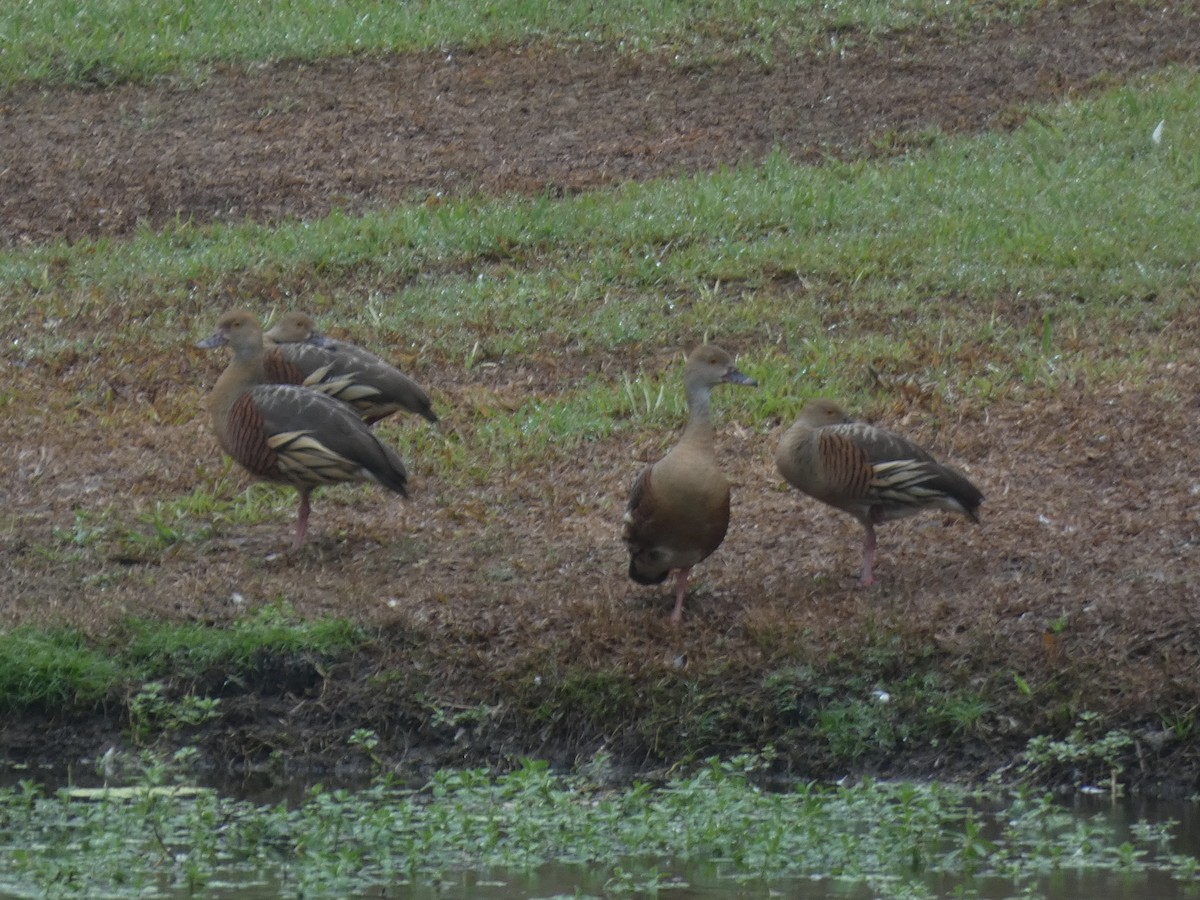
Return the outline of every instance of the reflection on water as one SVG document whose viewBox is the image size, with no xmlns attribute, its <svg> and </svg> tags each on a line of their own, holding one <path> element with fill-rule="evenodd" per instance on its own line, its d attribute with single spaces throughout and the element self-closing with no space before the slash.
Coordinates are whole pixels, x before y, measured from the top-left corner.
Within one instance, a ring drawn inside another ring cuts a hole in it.
<svg viewBox="0 0 1200 900">
<path fill-rule="evenodd" d="M 557 900 L 561 898 L 662 897 L 672 900 L 723 900 L 727 898 L 787 898 L 791 900 L 890 900 L 908 894 L 832 880 L 784 879 L 749 881 L 722 876 L 717 867 L 704 864 L 684 864 L 670 869 L 674 874 L 660 878 L 656 887 L 639 890 L 614 886 L 609 872 L 585 871 L 573 866 L 547 865 L 530 874 L 499 871 L 466 873 L 429 885 L 396 884 L 369 890 L 354 896 L 395 900 Z M 1184 886 L 1159 873 L 1128 875 L 1060 872 L 1032 886 L 1015 887 L 1004 880 L 928 882 L 935 898 L 971 897 L 980 900 L 1014 900 L 1031 897 L 1052 900 L 1196 900 L 1197 886 Z M 208 889 L 203 896 L 233 900 L 268 900 L 289 895 L 286 883 L 273 881 Z M 190 896 L 182 890 L 174 896 Z"/>
<path fill-rule="evenodd" d="M 677 900 L 750 897 L 786 897 L 801 900 L 865 900 L 919 897 L 972 897 L 986 900 L 1036 896 L 1048 900 L 1172 900 L 1198 897 L 1196 886 L 1160 871 L 1078 866 L 1047 852 L 1044 877 L 1032 877 L 1027 867 L 1018 879 L 931 875 L 913 884 L 914 871 L 877 876 L 874 881 L 789 877 L 755 878 L 753 869 L 720 861 L 637 856 L 635 847 L 609 867 L 552 863 L 531 868 L 453 870 L 459 859 L 484 858 L 472 851 L 458 857 L 445 875 L 421 877 L 421 883 L 393 882 L 338 896 L 482 900 L 532 898 L 665 896 Z M 1078 795 L 1060 804 L 1070 831 L 1077 826 L 1082 834 L 1102 833 L 1109 855 L 1128 839 L 1130 852 L 1169 853 L 1200 859 L 1200 805 L 1193 802 Z M 280 780 L 266 775 L 245 780 L 210 779 L 208 786 L 251 807 L 265 810 L 304 807 L 318 781 L 325 789 L 368 790 L 371 779 L 354 773 L 338 773 L 333 778 Z M 255 900 L 285 896 L 327 896 L 287 881 L 290 855 L 280 864 L 249 871 L 243 868 L 220 871 L 202 887 L 204 897 Z M 989 871 L 1011 872 L 1002 865 L 1005 852 L 1021 852 L 1004 844 L 1015 833 L 1004 828 L 1009 819 L 1028 813 L 1028 801 L 1023 814 L 1016 805 L 989 803 L 954 819 L 956 829 L 979 814 L 981 844 L 987 845 Z M 3 772 L 0 787 L 26 780 L 38 782 L 52 792 L 56 787 L 100 782 L 94 773 L 54 773 L 24 771 Z M 812 846 L 811 832 L 794 830 L 790 820 L 773 815 L 759 824 L 795 834 L 799 841 L 791 846 L 802 853 Z M 150 897 L 196 896 L 165 873 Z M 1172 822 L 1169 838 L 1158 842 L 1147 834 L 1145 823 Z M 332 810 L 339 823 L 354 820 L 355 808 L 352 804 Z M 959 848 L 951 832 L 938 831 L 941 850 Z M 841 837 L 843 817 L 825 826 L 825 833 Z M 0 878 L 0 897 L 31 895 L 27 889 L 5 895 L 5 881 Z M 747 847 L 762 835 L 745 830 Z M 727 798 L 723 794 L 717 815 L 725 816 Z M 970 871 L 970 864 L 948 866 L 951 871 Z M 809 871 L 796 865 L 773 870 Z M 1065 842 L 1064 855 L 1079 845 Z M 736 846 L 723 856 L 741 856 Z M 847 871 L 833 867 L 825 862 L 824 871 Z M 672 838 L 664 847 L 680 847 Z M 791 786 L 776 786 L 787 795 Z M 390 808 L 392 794 L 382 798 Z M 735 842 L 743 832 L 733 831 Z"/>
<path fill-rule="evenodd" d="M 1176 839 L 1173 851 L 1200 857 L 1200 803 L 1195 800 L 1164 800 L 1149 798 L 1118 798 L 1114 801 L 1106 795 L 1078 794 L 1063 802 L 1067 808 L 1082 816 L 1102 816 L 1115 827 L 1127 830 L 1135 823 L 1142 820 L 1154 823 L 1171 822 L 1177 823 L 1173 829 Z"/>
<path fill-rule="evenodd" d="M 640 897 L 664 896 L 673 900 L 717 900 L 721 898 L 789 898 L 793 900 L 886 900 L 910 895 L 897 885 L 896 891 L 833 879 L 749 879 L 725 866 L 708 862 L 686 861 L 642 867 L 628 860 L 621 869 L 612 870 L 557 864 L 542 865 L 532 871 L 487 870 L 462 872 L 433 884 L 395 884 L 370 890 L 359 896 L 416 900 L 444 900 L 448 897 L 476 900 L 554 900 L 565 898 Z M 1197 900 L 1198 884 L 1181 884 L 1162 872 L 1109 872 L 1081 871 L 1066 867 L 1032 883 L 1017 884 L 1001 879 L 931 878 L 923 882 L 935 898 L 973 897 L 982 900 L 1011 900 L 1034 897 L 1044 900 Z M 1116 829 L 1119 836 L 1131 836 L 1137 822 L 1174 823 L 1171 851 L 1200 858 L 1200 802 L 1179 800 L 1129 799 L 1080 794 L 1063 801 L 1063 808 L 1078 816 L 1080 823 L 1098 817 Z M 301 803 L 311 785 L 294 783 L 285 789 L 266 780 L 239 783 L 235 791 L 243 798 L 264 804 Z M 271 882 L 218 894 L 231 900 L 265 900 L 281 896 L 286 886 Z"/>
</svg>

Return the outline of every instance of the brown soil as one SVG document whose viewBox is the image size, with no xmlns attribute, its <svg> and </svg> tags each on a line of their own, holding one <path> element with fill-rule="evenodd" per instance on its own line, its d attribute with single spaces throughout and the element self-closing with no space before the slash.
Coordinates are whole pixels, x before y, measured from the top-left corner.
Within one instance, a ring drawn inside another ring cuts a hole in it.
<svg viewBox="0 0 1200 900">
<path fill-rule="evenodd" d="M 1200 20 L 1173 2 L 1153 11 L 1116 1 L 1047 12 L 1016 31 L 1003 27 L 965 38 L 921 32 L 822 57 L 776 58 L 770 69 L 742 60 L 709 67 L 676 65 L 669 59 L 621 56 L 588 47 L 566 53 L 541 47 L 358 60 L 217 73 L 199 88 L 125 86 L 84 92 L 24 90 L 0 103 L 0 155 L 5 185 L 0 200 L 0 242 L 127 233 L 138 225 L 193 220 L 319 216 L 336 207 L 355 210 L 436 192 L 577 191 L 617 182 L 712 168 L 762 156 L 776 146 L 806 160 L 898 147 L 931 126 L 949 130 L 1004 128 L 1020 120 L 1026 103 L 1055 99 L 1168 63 L 1194 64 L 1200 52 Z"/>
<path fill-rule="evenodd" d="M 606 733 L 568 698 L 562 673 L 579 668 L 642 679 L 648 696 L 685 684 L 688 672 L 715 673 L 752 693 L 762 673 L 804 661 L 822 669 L 872 649 L 988 695 L 993 709 L 969 735 L 946 735 L 945 748 L 901 745 L 862 762 L 881 771 L 981 772 L 1012 756 L 1034 729 L 1069 729 L 1080 710 L 1097 709 L 1140 736 L 1133 776 L 1195 783 L 1197 741 L 1167 728 L 1195 710 L 1200 690 L 1200 616 L 1194 584 L 1199 548 L 1199 316 L 1170 323 L 1184 352 L 1137 383 L 1097 393 L 1069 384 L 1051 399 L 964 413 L 939 406 L 917 392 L 871 412 L 964 466 L 988 495 L 981 528 L 931 515 L 882 529 L 878 590 L 853 588 L 860 534 L 852 521 L 783 490 L 769 462 L 778 431 L 753 432 L 725 419 L 718 450 L 735 481 L 734 523 L 724 547 L 700 569 L 682 628 L 668 626 L 666 593 L 631 585 L 617 534 L 626 490 L 642 461 L 659 453 L 670 435 L 648 434 L 640 444 L 594 443 L 533 473 L 486 472 L 468 489 L 422 478 L 417 458 L 411 503 L 366 490 L 331 490 L 317 497 L 309 547 L 286 554 L 291 511 L 265 526 L 226 526 L 215 540 L 150 553 L 101 543 L 98 551 L 46 553 L 55 528 L 71 528 L 74 512 L 124 507 L 129 521 L 194 488 L 196 472 L 222 465 L 199 407 L 219 361 L 197 355 L 146 359 L 143 371 L 109 371 L 102 360 L 63 358 L 39 367 L 12 366 L 14 396 L 28 399 L 53 380 L 64 395 L 9 404 L 0 473 L 5 489 L 0 625 L 70 623 L 100 637 L 128 616 L 227 623 L 283 596 L 304 616 L 341 615 L 378 629 L 378 640 L 353 660 L 328 669 L 313 661 L 263 667 L 259 684 L 205 686 L 223 696 L 223 731 L 200 736 L 212 754 L 254 762 L 276 751 L 296 758 L 329 759 L 357 726 L 375 728 L 391 758 L 493 760 L 509 754 L 585 755 L 605 744 L 635 763 L 667 760 L 680 747 L 718 752 L 772 740 L 792 766 L 818 772 L 827 758 L 788 743 L 801 721 L 765 720 L 752 698 L 743 710 L 725 710 L 710 742 L 673 735 L 669 717 L 649 740 L 629 713 L 623 726 Z M 319 216 L 336 207 L 354 211 L 437 193 L 570 191 L 758 159 L 777 146 L 802 159 L 901 151 L 927 127 L 967 131 L 1013 127 L 1027 108 L 1175 63 L 1195 65 L 1200 55 L 1200 20 L 1190 3 L 1105 3 L 1044 11 L 1028 24 L 966 35 L 919 32 L 816 57 L 680 66 L 666 59 L 540 47 L 218 71 L 201 85 L 20 90 L 0 100 L 0 244 L 126 234 L 172 221 Z M 465 371 L 445 359 L 414 362 L 448 419 L 464 420 L 602 363 L 567 357 Z M 120 733 L 116 717 L 76 718 L 52 713 L 0 726 L 0 747 L 12 757 L 89 755 Z M 431 709 L 491 703 L 486 725 L 446 725 Z M 408 420 L 380 426 L 399 445 L 416 425 Z M 530 722 L 541 691 L 553 715 Z"/>
</svg>

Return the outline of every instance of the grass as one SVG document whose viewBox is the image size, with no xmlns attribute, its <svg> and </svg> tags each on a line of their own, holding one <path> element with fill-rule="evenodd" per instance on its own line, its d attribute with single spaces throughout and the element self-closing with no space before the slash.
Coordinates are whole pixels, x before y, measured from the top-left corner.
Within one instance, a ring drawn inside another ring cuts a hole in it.
<svg viewBox="0 0 1200 900">
<path fill-rule="evenodd" d="M 185 224 L 123 242 L 106 240 L 0 254 L 0 289 L 8 299 L 0 327 L 14 361 L 51 365 L 104 352 L 116 360 L 153 351 L 177 358 L 179 343 L 203 335 L 211 324 L 212 297 L 246 293 L 305 298 L 303 304 L 352 332 L 403 332 L 426 362 L 470 370 L 490 360 L 556 354 L 580 358 L 691 343 L 709 334 L 740 349 L 744 367 L 765 385 L 759 392 L 730 392 L 721 402 L 754 421 L 788 415 L 807 393 L 825 389 L 859 403 L 870 386 L 863 372 L 935 383 L 942 397 L 963 404 L 993 402 L 1075 379 L 1138 380 L 1141 367 L 1174 353 L 1169 322 L 1196 292 L 1200 114 L 1192 100 L 1200 85 L 1195 73 L 1175 70 L 1082 102 L 1041 111 L 1014 134 L 936 140 L 926 152 L 895 160 L 797 166 L 780 153 L 761 164 L 561 199 L 467 199 L 270 227 L 249 223 L 195 227 Z M 628 420 L 661 424 L 679 419 L 676 391 L 662 386 L 675 373 L 629 371 L 622 379 L 569 378 L 550 396 L 528 401 L 512 415 L 490 415 L 488 397 L 466 398 L 476 445 L 518 462 L 555 444 L 608 436 Z M 1140 335 L 1136 352 L 1103 339 L 1112 328 Z M 102 326 L 115 308 L 135 331 Z M 169 533 L 177 512 L 156 511 Z M 73 405 L 95 405 L 81 386 Z M 1159 145 L 1150 136 L 1159 121 L 1167 122 Z M 163 408 L 167 420 L 189 412 Z"/>
<path fill-rule="evenodd" d="M 1011 17 L 1041 5 L 1030 0 L 995 0 L 986 4 L 956 0 L 887 0 L 789 3 L 782 0 L 713 0 L 700 6 L 678 0 L 652 5 L 639 0 L 616 0 L 600 6 L 580 0 L 552 4 L 539 0 L 496 0 L 486 5 L 463 0 L 398 4 L 373 0 L 331 5 L 314 0 L 244 4 L 221 0 L 188 0 L 180 3 L 131 0 L 48 0 L 44 3 L 11 3 L 0 9 L 0 88 L 31 81 L 95 86 L 165 77 L 200 80 L 216 63 L 287 59 L 310 60 L 367 53 L 466 49 L 536 40 L 563 43 L 598 43 L 631 51 L 668 50 L 692 59 L 730 52 L 751 53 L 768 61 L 775 49 L 836 48 L 858 36 L 946 23 L 959 27 L 974 26 L 996 17 Z"/>
<path fill-rule="evenodd" d="M 354 625 L 334 618 L 299 622 L 285 605 L 262 606 L 226 629 L 193 623 L 173 624 L 131 619 L 104 644 L 72 629 L 39 630 L 22 628 L 0 634 L 0 707 L 13 715 L 41 711 L 88 712 L 108 702 L 117 702 L 127 687 L 168 675 L 176 685 L 194 683 L 217 671 L 223 684 L 253 680 L 262 668 L 292 660 L 318 661 L 343 656 L 362 644 L 366 636 Z"/>
<path fill-rule="evenodd" d="M 555 669 L 541 656 L 495 668 L 497 681 L 516 679 L 518 684 L 468 707 L 450 699 L 449 686 L 427 683 L 445 648 L 423 643 L 406 651 L 406 669 L 388 675 L 382 668 L 372 695 L 394 718 L 409 719 L 430 734 L 467 725 L 490 727 L 498 714 L 571 746 L 588 746 L 602 739 L 617 754 L 652 748 L 656 757 L 682 762 L 700 758 L 716 746 L 732 750 L 784 740 L 806 746 L 809 764 L 832 768 L 869 762 L 875 766 L 903 754 L 910 741 L 937 747 L 941 741 L 974 739 L 992 711 L 978 691 L 961 686 L 937 659 L 891 640 L 846 660 L 792 662 L 803 650 L 781 651 L 775 663 L 750 667 L 718 661 L 697 671 L 629 671 L 618 665 L 603 669 L 571 664 Z M 0 636 L 0 707 L 17 716 L 46 710 L 82 714 L 107 706 L 125 710 L 131 737 L 138 746 L 167 735 L 199 711 L 218 719 L 217 698 L 276 678 L 319 682 L 324 663 L 362 651 L 365 667 L 373 652 L 366 632 L 342 619 L 301 620 L 282 602 L 255 609 L 228 627 L 131 619 L 101 641 L 70 630 L 42 631 L 19 629 Z M 1038 763 L 1041 774 L 1057 773 L 1056 761 L 1043 754 Z"/>
<path fill-rule="evenodd" d="M 800 783 L 783 790 L 762 790 L 755 781 L 765 762 L 760 756 L 710 761 L 656 785 L 640 781 L 615 790 L 604 781 L 609 760 L 600 755 L 573 773 L 559 774 L 531 761 L 498 778 L 480 770 L 441 771 L 415 790 L 382 779 L 359 793 L 314 788 L 302 803 L 259 806 L 200 791 L 172 792 L 151 781 L 131 790 L 43 793 L 31 784 L 0 790 L 0 814 L 7 824 L 0 859 L 0 889 L 17 894 L 159 897 L 239 886 L 246 889 L 282 884 L 301 896 L 350 896 L 401 883 L 414 888 L 465 889 L 486 873 L 491 885 L 538 891 L 550 877 L 572 886 L 572 897 L 646 893 L 692 884 L 722 893 L 812 882 L 838 892 L 860 889 L 891 897 L 933 898 L 952 886 L 972 897 L 982 886 L 1001 883 L 1034 898 L 1058 877 L 1111 875 L 1125 886 L 1143 884 L 1153 875 L 1183 890 L 1195 874 L 1195 859 L 1171 851 L 1175 824 L 1136 823 L 1127 831 L 1106 817 L 1071 815 L 1045 796 L 1026 793 L 978 797 L 950 787 L 866 782 L 829 787 Z"/>
<path fill-rule="evenodd" d="M 124 660 L 143 677 L 169 674 L 180 679 L 196 678 L 214 669 L 243 673 L 263 664 L 268 659 L 310 655 L 316 658 L 335 657 L 347 653 L 362 643 L 364 637 L 360 630 L 346 621 L 331 618 L 313 621 L 301 621 L 284 605 L 263 606 L 225 630 L 197 623 L 169 625 L 139 621 L 129 622 L 122 652 Z"/>
<path fill-rule="evenodd" d="M 34 710 L 56 710 L 91 707 L 105 700 L 123 676 L 120 665 L 101 649 L 89 647 L 83 635 L 65 629 L 46 631 L 22 628 L 0 636 L 0 708 L 11 714 Z"/>
<path fill-rule="evenodd" d="M 1200 241 L 1200 76 L 1177 68 L 1033 114 L 1016 132 L 961 138 L 929 134 L 921 150 L 899 158 L 846 160 L 801 167 L 780 153 L 753 165 L 567 197 L 469 197 L 278 225 L 185 223 L 133 236 L 0 252 L 0 353 L 12 374 L 0 397 L 24 430 L 67 425 L 98 441 L 118 442 L 151 419 L 157 440 L 187 442 L 189 490 L 166 496 L 151 472 L 145 490 L 108 507 L 85 506 L 22 541 L 48 561 L 111 574 L 200 546 L 231 528 L 293 516 L 294 493 L 264 486 L 245 491 L 228 467 L 214 472 L 194 449 L 201 370 L 222 364 L 187 347 L 210 329 L 219 305 L 236 296 L 266 315 L 297 304 L 364 342 L 386 342 L 450 385 L 448 428 L 386 431 L 457 501 L 501 472 L 515 478 L 543 463 L 569 463 L 580 444 L 666 440 L 683 415 L 675 352 L 708 336 L 730 344 L 758 391 L 722 390 L 718 415 L 766 432 L 819 390 L 860 409 L 910 385 L 963 414 L 1084 382 L 1094 391 L 1140 382 L 1150 366 L 1173 358 L 1185 336 L 1173 330 L 1200 284 L 1194 249 Z M 909 646 L 883 648 L 876 659 L 857 646 L 845 664 L 781 657 L 804 642 L 789 634 L 764 667 L 732 674 L 719 659 L 677 673 L 582 666 L 526 688 L 525 707 L 504 712 L 527 723 L 557 722 L 555 738 L 618 734 L 634 749 L 693 759 L 715 743 L 754 744 L 779 730 L 818 746 L 827 766 L 888 759 L 907 743 L 974 735 L 993 713 L 997 696 Z M 718 31 L 676 5 L 661 6 L 663 19 L 622 25 L 632 6 L 612 5 L 597 36 L 583 7 L 362 5 L 322 44 L 307 23 L 332 25 L 300 2 L 244 7 L 27 4 L 0 10 L 0 35 L 25 35 L 0 61 L 0 81 L 109 82 L 202 71 L 215 61 L 430 46 L 400 35 L 414 9 L 452 45 L 505 40 L 518 20 L 556 39 L 621 41 L 625 27 L 656 47 L 695 29 L 702 51 L 759 39 L 770 18 L 786 43 L 809 29 L 768 3 L 712 3 L 706 9 Z M 181 686 L 217 671 L 248 678 L 264 660 L 336 657 L 360 645 L 363 636 L 342 620 L 298 621 L 281 606 L 226 628 L 128 621 L 105 641 L 71 632 L 15 630 L 0 637 L 0 706 L 17 713 L 124 702 L 145 731 L 212 712 Z M 805 7 L 826 37 L 1018 10 L 1026 4 L 833 3 Z M 436 684 L 439 670 L 417 648 L 420 676 L 399 672 L 393 711 L 421 702 L 414 719 L 457 708 L 437 695 L 414 701 L 410 684 Z M 482 529 L 478 544 L 499 543 L 492 493 L 462 512 Z M 1014 703 L 1077 709 L 1070 685 L 1051 685 Z M 533 372 L 529 386 L 494 385 L 483 376 L 499 361 Z M 466 698 L 472 722 L 503 706 L 491 695 Z M 156 382 L 162 390 L 128 402 L 122 380 Z M 1047 768 L 1070 763 L 1068 748 L 1046 745 L 1037 760 Z M 430 617 L 452 621 L 454 597 Z M 508 24 L 484 32 L 483 13 Z M 154 568 L 135 571 L 155 591 Z M 494 566 L 496 582 L 520 574 Z M 204 25 L 220 19 L 230 38 Z"/>
<path fill-rule="evenodd" d="M 1195 75 L 1178 72 L 1153 82 L 1112 92 L 1096 101 L 1055 109 L 1012 135 L 941 141 L 926 154 L 889 162 L 796 166 L 780 154 L 765 163 L 692 178 L 640 184 L 566 200 L 458 200 L 430 209 L 418 205 L 354 219 L 343 215 L 273 228 L 251 224 L 173 228 L 126 243 L 104 241 L 4 255 L 0 260 L 0 283 L 16 295 L 15 315 L 34 304 L 47 315 L 94 312 L 120 293 L 143 295 L 145 308 L 189 309 L 188 294 L 217 292 L 249 281 L 283 294 L 311 294 L 318 306 L 349 306 L 347 294 L 367 298 L 361 324 L 437 336 L 454 322 L 457 341 L 437 349 L 464 360 L 476 349 L 473 331 L 487 335 L 490 353 L 530 352 L 533 337 L 576 341 L 583 349 L 660 338 L 664 317 L 674 328 L 740 330 L 795 301 L 792 292 L 770 291 L 778 283 L 801 278 L 817 296 L 841 290 L 894 316 L 938 296 L 1026 294 L 1051 301 L 1085 297 L 1090 311 L 1153 295 L 1175 295 L 1195 278 L 1187 222 L 1195 220 L 1196 149 Z M 1165 146 L 1151 144 L 1150 132 L 1161 119 L 1173 123 Z M 735 290 L 741 317 L 727 309 Z"/>
<path fill-rule="evenodd" d="M 952 662 L 931 653 L 927 647 L 901 645 L 900 639 L 858 648 L 844 659 L 819 659 L 794 638 L 792 646 L 778 648 L 771 658 L 751 664 L 720 654 L 715 660 L 681 670 L 662 664 L 633 671 L 620 665 L 550 664 L 537 660 L 517 688 L 504 691 L 505 714 L 527 722 L 543 736 L 553 735 L 567 748 L 602 744 L 621 759 L 645 753 L 681 766 L 716 750 L 727 753 L 771 745 L 785 747 L 806 771 L 878 770 L 905 760 L 942 753 L 941 747 L 972 745 L 989 733 L 997 715 L 992 702 L 1000 697 L 990 688 L 968 684 Z M 399 706 L 404 699 L 397 693 L 391 705 Z M 1059 773 L 1052 764 L 1040 774 Z M 496 678 L 506 677 L 499 665 Z"/>
<path fill-rule="evenodd" d="M 51 527 L 50 540 L 39 546 L 39 551 L 48 559 L 63 559 L 87 549 L 129 561 L 151 558 L 176 545 L 198 543 L 211 538 L 223 528 L 275 520 L 295 511 L 295 491 L 270 484 L 255 484 L 245 488 L 235 483 L 227 469 L 209 480 L 210 484 L 196 488 L 187 494 L 152 502 L 133 513 L 123 504 L 114 504 L 99 508 L 79 508 L 74 510 L 72 523 Z"/>
</svg>

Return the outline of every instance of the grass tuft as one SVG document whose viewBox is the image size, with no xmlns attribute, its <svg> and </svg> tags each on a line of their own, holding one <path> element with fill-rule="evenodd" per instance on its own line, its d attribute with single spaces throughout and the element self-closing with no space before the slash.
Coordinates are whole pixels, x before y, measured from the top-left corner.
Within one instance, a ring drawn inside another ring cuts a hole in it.
<svg viewBox="0 0 1200 900">
<path fill-rule="evenodd" d="M 11 713 L 92 709 L 130 684 L 150 678 L 169 678 L 187 683 L 219 669 L 228 679 L 251 674 L 263 666 L 301 658 L 329 659 L 344 655 L 364 642 L 363 630 L 346 621 L 330 618 L 299 622 L 285 604 L 262 607 L 250 617 L 222 629 L 196 623 L 173 624 L 135 620 L 127 621 L 122 633 L 111 636 L 101 645 L 68 628 L 41 631 L 24 627 L 0 636 L 0 708 Z"/>
<path fill-rule="evenodd" d="M 0 636 L 0 709 L 13 713 L 38 710 L 47 712 L 94 706 L 106 698 L 122 676 L 121 664 L 102 651 L 88 647 L 82 634 L 64 629 L 45 631 L 21 628 Z"/>
<path fill-rule="evenodd" d="M 363 634 L 357 627 L 343 620 L 328 618 L 302 622 L 285 604 L 265 606 L 227 628 L 216 628 L 200 623 L 168 624 L 136 620 L 126 625 L 128 645 L 122 654 L 127 663 L 145 677 L 170 676 L 185 679 L 201 676 L 216 668 L 236 673 L 252 670 L 267 660 L 298 656 L 334 657 L 347 652 L 362 642 Z"/>
</svg>

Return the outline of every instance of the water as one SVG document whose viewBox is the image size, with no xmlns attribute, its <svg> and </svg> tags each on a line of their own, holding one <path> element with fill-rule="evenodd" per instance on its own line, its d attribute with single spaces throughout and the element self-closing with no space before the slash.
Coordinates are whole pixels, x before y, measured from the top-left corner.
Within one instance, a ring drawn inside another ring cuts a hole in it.
<svg viewBox="0 0 1200 900">
<path fill-rule="evenodd" d="M 1193 873 L 1200 868 L 1200 803 L 1081 795 L 1054 804 L 1039 796 L 981 802 L 935 786 L 863 785 L 848 789 L 798 786 L 760 792 L 733 767 L 708 770 L 657 791 L 593 791 L 536 767 L 506 777 L 450 773 L 408 813 L 397 813 L 415 794 L 354 782 L 355 792 L 310 791 L 311 785 L 244 782 L 220 786 L 225 801 L 212 792 L 193 802 L 152 794 L 125 800 L 65 800 L 52 792 L 35 802 L 10 789 L 0 806 L 0 897 L 60 896 L 60 885 L 78 885 L 75 896 L 203 897 L 251 900 L 292 896 L 487 899 L 668 896 L 674 900 L 757 897 L 833 900 L 975 897 L 984 900 L 1031 897 L 1059 900 L 1172 900 L 1199 896 Z M 444 833 L 465 831 L 463 843 L 446 845 Z M 609 864 L 541 860 L 575 856 Z M 192 865 L 199 865 L 200 877 L 189 885 Z M 397 835 L 411 827 L 413 837 L 397 842 Z M 493 864 L 501 847 L 508 864 Z M 608 845 L 612 827 L 624 830 Z M 666 848 L 686 848 L 686 859 Z"/>
<path fill-rule="evenodd" d="M 675 866 L 676 874 L 644 889 L 616 888 L 605 873 L 581 871 L 569 866 L 547 865 L 529 874 L 500 871 L 468 872 L 430 884 L 418 885 L 398 883 L 385 887 L 376 887 L 348 896 L 397 900 L 555 900 L 559 898 L 664 897 L 674 900 L 725 900 L 729 898 L 788 898 L 792 900 L 893 900 L 900 895 L 854 883 L 807 879 L 743 880 L 724 877 L 710 865 L 693 863 Z M 1056 900 L 1196 900 L 1198 886 L 1182 884 L 1162 874 L 1131 875 L 1082 873 L 1060 873 L 1019 889 L 1009 882 L 991 881 L 928 883 L 931 895 L 939 900 L 969 896 L 981 900 L 1013 900 L 1030 897 Z M 276 879 L 252 884 L 232 884 L 205 889 L 202 896 L 216 900 L 272 900 L 289 895 L 294 886 Z M 160 895 L 173 898 L 196 897 L 184 889 Z"/>
<path fill-rule="evenodd" d="M 674 900 L 716 900 L 720 898 L 786 897 L 795 900 L 872 900 L 895 897 L 890 888 L 830 878 L 749 878 L 735 867 L 708 862 L 676 861 L 643 866 L 629 861 L 615 871 L 552 863 L 527 872 L 498 869 L 462 872 L 426 885 L 398 883 L 368 890 L 358 896 L 432 900 L 455 896 L 467 900 L 530 900 L 573 897 L 607 897 L 616 894 L 628 897 L 668 896 Z M 1001 879 L 929 878 L 921 882 L 933 898 L 973 897 L 988 900 L 1028 897 L 1064 900 L 1196 900 L 1198 885 L 1161 872 L 1088 871 L 1068 867 L 1032 881 L 1017 882 Z M 1175 823 L 1169 851 L 1200 858 L 1200 804 L 1188 801 L 1124 800 L 1078 795 L 1062 805 L 1083 823 L 1099 818 L 1112 827 L 1120 840 L 1130 838 L 1137 823 Z M 234 888 L 220 896 L 245 900 L 264 900 L 286 894 L 286 886 L 276 883 Z"/>
</svg>

